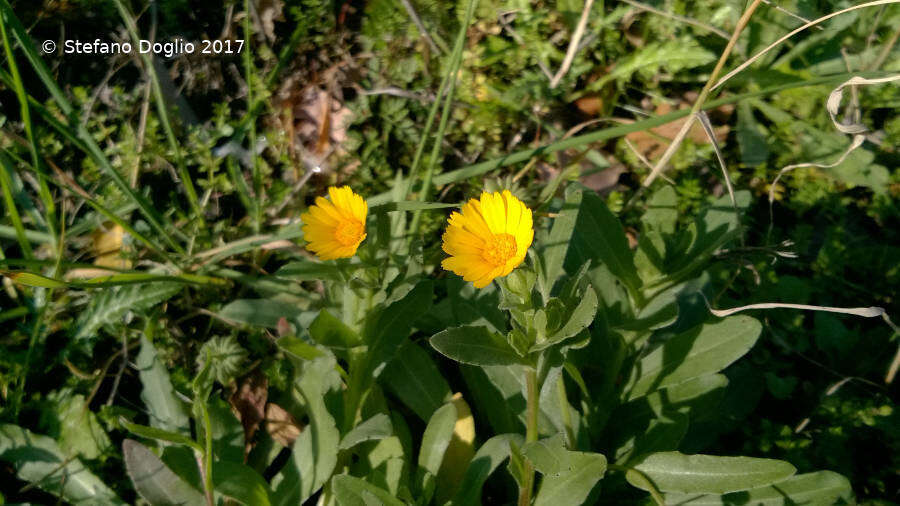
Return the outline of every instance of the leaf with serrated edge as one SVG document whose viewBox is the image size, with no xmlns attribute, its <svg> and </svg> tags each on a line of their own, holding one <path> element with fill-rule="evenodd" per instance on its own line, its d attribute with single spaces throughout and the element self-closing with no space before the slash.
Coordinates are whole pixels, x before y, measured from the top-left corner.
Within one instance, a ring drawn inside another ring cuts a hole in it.
<svg viewBox="0 0 900 506">
<path fill-rule="evenodd" d="M 161 282 L 121 286 L 100 290 L 100 294 L 92 299 L 90 304 L 81 315 L 76 324 L 75 340 L 83 339 L 91 336 L 104 325 L 120 322 L 123 316 L 130 311 L 134 312 L 143 311 L 177 294 L 183 287 L 181 283 Z"/>
</svg>

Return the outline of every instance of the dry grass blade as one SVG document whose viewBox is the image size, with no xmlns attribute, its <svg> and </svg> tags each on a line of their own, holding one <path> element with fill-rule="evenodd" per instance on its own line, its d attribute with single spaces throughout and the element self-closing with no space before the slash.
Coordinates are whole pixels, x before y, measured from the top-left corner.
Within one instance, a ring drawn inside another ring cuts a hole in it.
<svg viewBox="0 0 900 506">
<path fill-rule="evenodd" d="M 594 0 L 586 0 L 579 20 L 569 45 L 565 56 L 560 68 L 551 81 L 550 88 L 555 88 L 568 71 L 579 48 L 580 41 L 584 34 L 592 6 Z"/>
<path fill-rule="evenodd" d="M 711 313 L 716 316 L 720 317 L 724 317 L 744 311 L 754 309 L 776 309 L 780 308 L 789 309 L 797 309 L 839 313 L 859 316 L 864 317 L 877 317 L 885 315 L 885 309 L 878 307 L 867 307 L 847 308 L 785 303 L 758 303 L 727 309 L 718 310 L 708 306 Z"/>
<path fill-rule="evenodd" d="M 692 107 L 690 114 L 678 134 L 643 183 L 641 187 L 648 187 L 664 170 L 667 164 L 690 130 L 697 113 L 701 110 L 709 94 L 715 87 L 713 86 L 727 59 L 734 48 L 740 35 L 748 24 L 753 14 L 763 0 L 754 0 L 743 13 L 736 26 L 728 43 L 700 94 L 697 100 Z M 631 199 L 632 203 L 640 192 Z"/>
<path fill-rule="evenodd" d="M 733 185 L 726 167 L 725 162 L 717 141 L 714 130 L 705 111 L 698 112 L 698 118 L 714 149 L 718 161 L 723 174 L 724 181 L 732 203 L 739 226 L 740 228 L 740 213 L 735 198 Z M 743 233 L 740 240 L 743 242 Z"/>
</svg>

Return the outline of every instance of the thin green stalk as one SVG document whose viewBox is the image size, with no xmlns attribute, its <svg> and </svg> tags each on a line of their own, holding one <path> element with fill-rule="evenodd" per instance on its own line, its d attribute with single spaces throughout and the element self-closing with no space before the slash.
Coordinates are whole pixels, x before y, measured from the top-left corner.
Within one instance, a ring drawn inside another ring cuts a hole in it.
<svg viewBox="0 0 900 506">
<path fill-rule="evenodd" d="M 213 457 L 212 442 L 212 432 L 211 421 L 205 399 L 201 399 L 198 403 L 204 426 L 204 439 L 203 474 L 205 495 L 209 506 L 214 506 L 213 494 L 214 486 L 212 476 L 212 461 Z"/>
<path fill-rule="evenodd" d="M 25 229 L 24 232 L 27 240 L 33 243 L 48 244 L 52 244 L 55 239 L 46 232 Z M 4 225 L 0 225 L 0 238 L 14 239 L 18 239 L 18 231 L 13 227 Z"/>
<path fill-rule="evenodd" d="M 52 298 L 53 293 L 53 289 L 46 289 L 45 302 L 40 308 L 33 321 L 33 327 L 29 339 L 29 343 L 23 365 L 22 373 L 18 375 L 18 379 L 15 393 L 13 397 L 13 419 L 17 420 L 26 392 L 26 383 L 32 355 L 35 348 L 41 331 L 43 326 L 42 322 L 45 314 L 50 305 L 49 302 Z"/>
<path fill-rule="evenodd" d="M 253 215 L 255 212 L 255 205 L 248 186 L 234 157 L 228 156 L 225 161 L 228 173 L 234 185 L 240 200 L 249 214 Z"/>
<path fill-rule="evenodd" d="M 262 178 L 257 162 L 256 147 L 257 139 L 255 117 L 249 122 L 249 139 L 251 163 L 251 168 L 254 196 L 254 214 L 253 227 L 255 234 L 260 232 L 262 218 L 262 195 L 263 185 Z M 248 105 L 254 102 L 253 88 L 254 76 L 250 47 L 252 35 L 250 23 L 250 0 L 244 0 L 245 13 L 243 27 L 245 40 L 243 50 L 243 60 L 246 77 L 247 95 L 247 101 Z"/>
<path fill-rule="evenodd" d="M 407 180 L 402 195 L 401 201 L 406 200 L 414 182 L 418 174 L 419 168 L 426 144 L 443 97 L 452 72 L 448 68 L 448 72 L 443 77 L 434 100 L 429 110 L 419 143 L 415 152 L 413 161 L 409 169 Z M 452 62 L 453 56 L 450 57 Z"/>
<path fill-rule="evenodd" d="M 36 141 L 34 135 L 27 95 L 17 66 L 10 41 L 7 32 L 5 19 L 0 19 L 0 31 L 16 95 L 20 105 L 20 112 L 29 145 L 32 161 L 32 165 L 38 177 L 39 189 L 39 195 L 43 203 L 47 215 L 45 220 L 49 231 L 54 240 L 53 246 L 56 250 L 55 238 L 56 218 L 55 204 L 47 183 L 47 175 L 42 168 Z"/>
<path fill-rule="evenodd" d="M 528 367 L 525 372 L 527 403 L 526 414 L 526 443 L 538 441 L 539 390 L 537 383 L 537 374 L 535 369 Z M 520 506 L 530 506 L 532 491 L 534 484 L 534 466 L 526 459 L 524 465 L 523 473 L 524 473 L 522 484 L 520 490 L 518 504 Z"/>
<path fill-rule="evenodd" d="M 434 141 L 429 161 L 423 178 L 422 187 L 417 199 L 422 202 L 427 201 L 437 160 L 441 150 L 442 142 L 450 116 L 457 80 L 457 75 L 461 64 L 466 32 L 473 16 L 478 0 L 470 0 L 466 11 L 464 20 L 457 35 L 450 61 L 450 67 L 445 77 L 448 81 L 448 90 L 444 99 L 444 104 L 439 125 Z M 414 211 L 410 229 L 412 231 L 411 238 L 417 234 L 421 218 L 421 211 Z M 414 181 L 415 175 L 411 167 L 409 185 Z M 423 135 L 423 141 L 419 147 L 423 147 L 426 136 Z M 418 159 L 413 161 L 416 168 Z M 439 96 L 434 105 L 440 100 Z"/>
<path fill-rule="evenodd" d="M 683 124 L 681 128 L 642 184 L 643 189 L 649 186 L 665 169 L 667 164 L 677 150 L 691 126 L 717 81 L 718 77 L 737 42 L 740 35 L 749 22 L 753 14 L 763 0 L 753 0 L 738 21 L 729 41 L 719 58 L 717 63 L 695 102 L 691 108 L 689 117 Z M 641 192 L 640 189 L 632 198 L 630 202 L 634 202 Z"/>
<path fill-rule="evenodd" d="M 178 170 L 189 202 L 200 224 L 205 227 L 205 222 L 196 191 L 190 174 L 173 131 L 166 104 L 150 53 L 141 53 L 141 57 L 150 80 L 157 112 L 167 138 L 170 147 L 175 157 Z M 121 0 L 113 0 L 125 24 L 134 45 L 138 47 L 140 39 L 133 16 Z"/>
<path fill-rule="evenodd" d="M 0 170 L 0 185 L 2 189 L 6 210 L 15 230 L 16 236 L 23 254 L 26 259 L 32 259 L 34 256 L 33 251 L 26 235 L 25 229 L 17 209 L 12 190 L 12 183 L 10 175 L 12 171 L 11 163 L 4 152 L 0 150 L 0 165 L 2 165 L 2 170 Z"/>
</svg>

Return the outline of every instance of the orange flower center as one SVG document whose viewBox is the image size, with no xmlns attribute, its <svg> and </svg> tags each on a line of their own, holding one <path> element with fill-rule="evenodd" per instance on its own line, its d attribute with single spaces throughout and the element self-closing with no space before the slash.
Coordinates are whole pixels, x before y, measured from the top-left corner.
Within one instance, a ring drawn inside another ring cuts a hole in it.
<svg viewBox="0 0 900 506">
<path fill-rule="evenodd" d="M 507 261 L 515 256 L 517 251 L 516 241 L 514 236 L 506 233 L 496 234 L 488 240 L 482 254 L 483 259 L 489 264 L 495 267 L 505 265 Z"/>
<path fill-rule="evenodd" d="M 343 246 L 352 246 L 357 244 L 363 240 L 365 236 L 365 232 L 364 225 L 358 221 L 348 219 L 340 222 L 337 226 L 334 232 L 334 238 Z"/>
</svg>

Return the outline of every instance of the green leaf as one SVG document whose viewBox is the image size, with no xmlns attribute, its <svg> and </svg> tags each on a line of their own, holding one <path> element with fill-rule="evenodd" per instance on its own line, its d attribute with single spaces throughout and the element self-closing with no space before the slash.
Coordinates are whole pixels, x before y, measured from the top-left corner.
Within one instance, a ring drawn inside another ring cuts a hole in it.
<svg viewBox="0 0 900 506">
<path fill-rule="evenodd" d="M 370 208 L 370 212 L 374 214 L 401 211 L 415 211 L 454 208 L 459 208 L 461 204 L 455 203 L 425 202 L 413 201 L 401 201 L 397 202 L 393 202 L 377 205 Z"/>
<path fill-rule="evenodd" d="M 671 286 L 651 295 L 649 290 L 645 291 L 645 297 L 649 298 L 645 305 L 638 311 L 634 318 L 622 324 L 621 328 L 640 331 L 660 329 L 675 323 L 679 313 L 679 300 L 701 292 L 709 283 L 709 275 L 706 271 L 697 277 Z"/>
<path fill-rule="evenodd" d="M 428 420 L 436 410 L 449 400 L 451 392 L 448 384 L 427 352 L 415 343 L 410 342 L 401 347 L 395 359 L 389 363 L 382 375 L 383 382 L 389 391 L 396 396 L 423 420 Z"/>
<path fill-rule="evenodd" d="M 400 440 L 409 438 L 408 429 L 402 426 L 402 418 L 396 415 L 392 421 L 395 432 L 399 434 L 404 433 L 402 438 L 395 435 L 376 441 L 371 444 L 366 444 L 355 447 L 353 452 L 355 455 L 349 468 L 349 474 L 356 476 L 365 476 L 368 482 L 386 490 L 396 496 L 401 489 L 408 490 L 410 478 L 407 462 L 408 458 L 406 443 Z M 410 448 L 411 453 L 411 442 L 409 442 Z"/>
<path fill-rule="evenodd" d="M 566 450 L 562 436 L 558 436 L 526 444 L 521 450 L 524 455 L 544 477 L 543 478 L 534 505 L 546 505 L 559 506 L 583 504 L 596 484 L 603 476 L 606 470 L 606 458 L 601 454 Z"/>
<path fill-rule="evenodd" d="M 491 332 L 486 327 L 464 326 L 447 329 L 431 337 L 429 341 L 436 350 L 451 359 L 466 364 L 485 366 L 490 365 L 509 365 L 521 363 L 522 359 L 508 343 L 504 337 Z"/>
<path fill-rule="evenodd" d="M 140 496 L 152 505 L 195 505 L 199 506 L 205 504 L 205 498 L 202 493 L 183 480 L 169 468 L 152 452 L 139 442 L 127 438 L 123 442 L 123 452 L 127 472 L 136 490 Z"/>
<path fill-rule="evenodd" d="M 332 488 L 336 501 L 339 506 L 404 506 L 404 503 L 385 490 L 375 486 L 361 479 L 347 475 L 336 475 L 332 481 Z"/>
<path fill-rule="evenodd" d="M 532 442 L 526 443 L 521 449 L 522 455 L 530 461 L 537 471 L 546 476 L 551 475 L 558 475 L 571 469 L 570 456 L 570 452 L 565 447 L 564 435 L 560 434 L 555 435 L 555 436 Z"/>
<path fill-rule="evenodd" d="M 323 309 L 319 313 L 308 329 L 311 337 L 318 343 L 328 347 L 334 352 L 335 348 L 344 349 L 351 348 L 362 344 L 362 339 L 357 333 L 347 326 L 341 321 Z"/>
<path fill-rule="evenodd" d="M 689 422 L 689 418 L 686 414 L 678 412 L 671 412 L 657 418 L 652 418 L 646 426 L 630 427 L 626 428 L 627 439 L 617 443 L 615 453 L 615 461 L 619 466 L 632 461 L 636 458 L 648 453 L 675 450 L 687 432 Z M 619 418 L 615 418 L 617 426 L 620 422 Z"/>
<path fill-rule="evenodd" d="M 429 279 L 418 284 L 401 299 L 393 303 L 374 315 L 367 318 L 365 328 L 364 335 L 369 348 L 368 359 L 365 376 L 371 375 L 378 376 L 386 364 L 391 361 L 402 343 L 407 339 L 414 321 L 429 310 L 432 304 L 433 290 L 433 284 Z"/>
<path fill-rule="evenodd" d="M 333 263 L 328 263 L 320 262 L 310 259 L 303 258 L 288 263 L 277 270 L 273 275 L 277 278 L 286 278 L 295 281 L 306 281 L 323 280 L 340 281 L 342 278 L 339 268 Z"/>
<path fill-rule="evenodd" d="M 228 321 L 232 321 L 249 325 L 271 328 L 276 328 L 279 319 L 283 317 L 289 320 L 295 320 L 304 311 L 296 305 L 272 299 L 239 299 L 231 302 L 222 308 L 218 313 L 220 317 Z"/>
<path fill-rule="evenodd" d="M 135 363 L 142 386 L 141 397 L 147 409 L 151 426 L 184 435 L 190 434 L 190 424 L 185 404 L 175 394 L 168 372 L 168 368 L 162 361 L 153 345 L 146 335 L 141 335 L 141 349 L 136 358 Z"/>
<path fill-rule="evenodd" d="M 85 404 L 85 397 L 79 394 L 72 396 L 67 395 L 62 399 L 58 399 L 57 416 L 60 423 L 60 432 L 59 443 L 62 449 L 68 454 L 75 454 L 87 459 L 95 459 L 112 446 L 106 433 L 98 421 L 96 416 Z"/>
<path fill-rule="evenodd" d="M 291 356 L 301 360 L 312 360 L 327 354 L 315 346 L 310 344 L 302 339 L 291 336 L 286 336 L 277 340 L 277 345 L 285 352 Z"/>
<path fill-rule="evenodd" d="M 130 312 L 140 313 L 173 296 L 182 290 L 183 285 L 179 283 L 160 282 L 147 284 L 118 286 L 112 288 L 99 290 L 99 294 L 94 296 L 75 324 L 74 340 L 84 339 L 93 335 L 104 325 L 120 323 L 125 315 Z"/>
<path fill-rule="evenodd" d="M 641 217 L 641 221 L 645 231 L 654 230 L 664 234 L 671 234 L 675 231 L 675 227 L 678 217 L 678 201 L 676 192 L 673 186 L 669 185 L 664 185 L 653 193 L 648 200 L 644 213 Z"/>
<path fill-rule="evenodd" d="M 241 462 L 244 457 L 245 443 L 243 426 L 236 416 L 228 402 L 216 396 L 210 396 L 207 401 L 208 414 L 210 419 L 210 432 L 213 439 L 213 453 L 217 459 L 224 461 Z"/>
<path fill-rule="evenodd" d="M 749 101 L 743 101 L 738 103 L 738 115 L 736 127 L 736 135 L 743 164 L 749 167 L 754 167 L 766 162 L 769 156 L 769 152 L 766 139 L 761 130 L 760 126 L 756 120 Z"/>
<path fill-rule="evenodd" d="M 3 275 L 9 278 L 16 283 L 23 285 L 32 287 L 51 288 L 63 288 L 69 285 L 65 282 L 37 274 L 25 271 L 14 272 L 6 271 L 2 271 Z"/>
<path fill-rule="evenodd" d="M 0 426 L 0 459 L 10 463 L 15 470 L 18 478 L 24 481 L 35 484 L 40 489 L 59 496 L 70 504 L 91 506 L 122 505 L 126 504 L 99 478 L 90 471 L 76 458 L 72 458 L 64 454 L 54 440 L 46 436 L 36 434 L 16 425 L 6 424 Z"/>
<path fill-rule="evenodd" d="M 539 272 L 539 280 L 545 300 L 549 297 L 554 282 L 565 273 L 564 264 L 571 238 L 574 233 L 582 197 L 580 191 L 567 193 L 565 202 L 554 220 L 547 237 L 539 243 L 541 254 L 541 268 Z"/>
<path fill-rule="evenodd" d="M 337 365 L 335 358 L 329 354 L 304 363 L 296 387 L 304 403 L 309 422 L 295 442 L 292 449 L 292 457 L 281 473 L 273 494 L 273 503 L 279 505 L 292 505 L 301 503 L 322 487 L 331 476 L 336 464 L 340 434 L 324 400 L 326 392 L 340 384 L 340 379 L 335 369 Z"/>
<path fill-rule="evenodd" d="M 758 321 L 748 316 L 740 315 L 727 318 L 712 324 L 705 324 L 675 336 L 643 357 L 633 368 L 627 391 L 627 399 L 633 399 L 662 388 L 680 383 L 693 378 L 713 373 L 725 368 L 750 350 L 758 338 L 762 328 Z"/>
<path fill-rule="evenodd" d="M 526 408 L 524 386 L 521 381 L 523 374 L 521 366 L 475 366 L 461 365 L 460 370 L 468 388 L 475 412 L 480 414 L 487 421 L 494 433 L 524 433 L 525 426 L 523 422 Z"/>
<path fill-rule="evenodd" d="M 745 457 L 725 457 L 706 455 L 686 455 L 678 452 L 652 453 L 633 468 L 645 475 L 659 491 L 665 492 L 722 494 L 770 485 L 793 476 L 796 470 L 791 464 L 779 460 Z M 647 490 L 646 486 L 633 480 L 626 473 L 626 477 L 633 486 Z"/>
<path fill-rule="evenodd" d="M 812 473 L 797 475 L 769 486 L 721 495 L 665 494 L 666 504 L 684 504 L 692 506 L 728 506 L 740 504 L 759 506 L 829 505 L 840 504 L 854 504 L 855 500 L 850 483 L 844 476 L 830 471 L 821 471 Z"/>
<path fill-rule="evenodd" d="M 389 416 L 383 413 L 379 413 L 361 423 L 343 437 L 338 448 L 342 450 L 351 448 L 366 441 L 385 439 L 393 434 L 393 427 Z"/>
<path fill-rule="evenodd" d="M 198 443 L 189 437 L 179 433 L 153 427 L 132 423 L 122 420 L 122 425 L 128 430 L 136 435 L 150 439 L 154 439 L 173 443 L 189 447 L 200 452 L 203 452 L 203 447 Z"/>
<path fill-rule="evenodd" d="M 552 333 L 545 342 L 532 347 L 532 351 L 540 350 L 563 341 L 578 334 L 592 323 L 596 315 L 598 307 L 598 301 L 596 293 L 589 285 L 579 300 L 577 306 L 573 309 L 566 322 L 557 330 Z"/>
<path fill-rule="evenodd" d="M 739 234 L 739 220 L 730 196 L 727 194 L 715 200 L 703 210 L 697 220 L 689 225 L 686 232 L 690 238 L 690 245 L 686 250 L 676 251 L 669 255 L 674 261 L 668 264 L 666 270 L 667 278 L 678 280 L 688 277 L 696 270 L 707 264 L 713 253 Z M 737 208 L 739 212 L 747 208 L 751 200 L 751 196 L 748 191 L 742 190 L 734 193 Z"/>
<path fill-rule="evenodd" d="M 479 449 L 474 456 L 467 469 L 457 493 L 452 502 L 455 505 L 481 504 L 481 489 L 488 478 L 504 460 L 509 457 L 511 443 L 521 446 L 524 442 L 524 438 L 518 434 L 501 434 L 488 439 Z"/>
<path fill-rule="evenodd" d="M 708 374 L 648 394 L 621 406 L 622 410 L 616 418 L 620 420 L 628 420 L 632 418 L 627 413 L 638 405 L 645 407 L 650 413 L 656 416 L 661 416 L 667 412 L 676 411 L 683 411 L 690 414 L 692 419 L 701 419 L 705 417 L 714 417 L 717 405 L 721 401 L 725 388 L 729 382 L 727 376 L 720 374 Z"/>
<path fill-rule="evenodd" d="M 270 494 L 268 484 L 255 470 L 243 464 L 226 461 L 217 461 L 213 463 L 212 476 L 215 490 L 247 506 L 270 506 Z"/>
<path fill-rule="evenodd" d="M 588 86 L 589 90 L 593 91 L 601 89 L 606 83 L 613 81 L 626 82 L 636 73 L 646 78 L 658 74 L 662 69 L 671 74 L 686 69 L 700 67 L 715 60 L 715 54 L 704 48 L 694 39 L 689 36 L 662 42 L 653 42 L 642 47 L 640 51 L 633 52 L 628 56 L 619 60 L 613 70 Z"/>
<path fill-rule="evenodd" d="M 428 423 L 423 434 L 418 459 L 418 466 L 417 483 L 420 493 L 427 494 L 430 500 L 430 494 L 434 489 L 433 481 L 438 473 L 446 451 L 452 437 L 458 414 L 455 405 L 451 402 L 441 407 L 433 414 Z"/>
<path fill-rule="evenodd" d="M 612 274 L 633 291 L 637 290 L 641 284 L 633 261 L 633 257 L 621 223 L 609 210 L 600 196 L 588 189 L 578 189 L 573 192 L 572 203 L 577 199 L 577 194 L 581 194 L 578 217 L 565 261 L 566 271 L 570 273 L 576 272 L 590 259 L 594 265 L 604 264 Z"/>
</svg>

